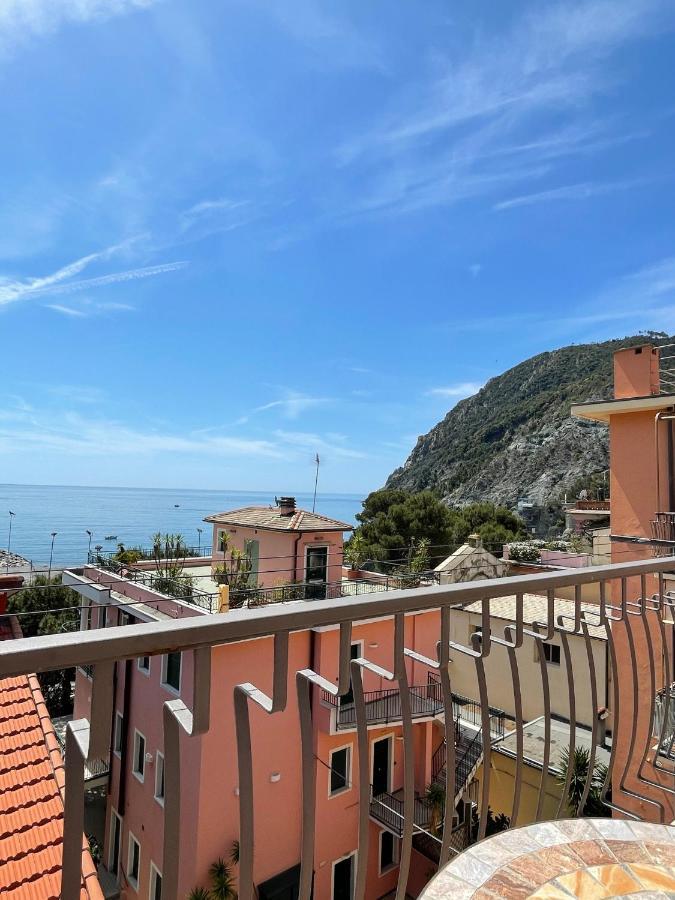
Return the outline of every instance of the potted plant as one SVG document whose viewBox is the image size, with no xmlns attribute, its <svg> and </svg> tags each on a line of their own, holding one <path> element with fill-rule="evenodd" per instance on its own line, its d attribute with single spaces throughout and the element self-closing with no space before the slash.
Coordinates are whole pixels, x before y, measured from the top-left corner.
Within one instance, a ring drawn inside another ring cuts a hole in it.
<svg viewBox="0 0 675 900">
<path fill-rule="evenodd" d="M 360 575 L 360 569 L 365 560 L 366 550 L 365 542 L 362 535 L 357 530 L 345 545 L 344 550 L 344 560 L 349 566 L 347 576 L 349 580 L 357 580 Z"/>
</svg>

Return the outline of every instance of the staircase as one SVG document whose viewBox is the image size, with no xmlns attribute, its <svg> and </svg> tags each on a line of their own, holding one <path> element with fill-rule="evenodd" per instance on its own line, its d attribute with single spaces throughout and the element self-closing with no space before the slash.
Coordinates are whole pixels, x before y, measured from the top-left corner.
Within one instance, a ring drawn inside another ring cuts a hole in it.
<svg viewBox="0 0 675 900">
<path fill-rule="evenodd" d="M 454 805 L 458 802 L 461 795 L 473 778 L 483 758 L 483 746 L 482 729 L 474 731 L 459 726 L 457 730 L 457 735 L 455 747 L 455 790 Z M 441 786 L 445 791 L 447 784 L 447 758 L 445 741 L 435 751 L 432 761 L 432 782 Z"/>
</svg>

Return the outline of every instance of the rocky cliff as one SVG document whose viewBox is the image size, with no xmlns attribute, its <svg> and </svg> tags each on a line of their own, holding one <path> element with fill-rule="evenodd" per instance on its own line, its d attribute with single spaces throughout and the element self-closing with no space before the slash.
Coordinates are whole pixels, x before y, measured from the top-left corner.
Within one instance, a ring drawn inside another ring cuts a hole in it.
<svg viewBox="0 0 675 900">
<path fill-rule="evenodd" d="M 611 398 L 612 394 L 612 352 L 623 347 L 646 342 L 645 335 L 600 343 L 570 346 L 537 355 L 492 379 L 475 395 L 458 403 L 428 434 L 421 436 L 404 465 L 392 473 L 385 486 L 412 490 L 435 489 L 450 503 L 457 504 L 482 500 L 513 506 L 522 498 L 541 505 L 557 499 L 577 481 L 608 468 L 608 439 L 606 426 L 570 418 L 570 407 L 573 403 Z"/>
</svg>

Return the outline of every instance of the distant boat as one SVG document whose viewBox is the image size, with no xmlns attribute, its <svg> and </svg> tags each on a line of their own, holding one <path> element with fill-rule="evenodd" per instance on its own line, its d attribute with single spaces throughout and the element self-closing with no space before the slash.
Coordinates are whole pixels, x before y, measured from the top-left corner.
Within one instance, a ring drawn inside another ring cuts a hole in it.
<svg viewBox="0 0 675 900">
<path fill-rule="evenodd" d="M 107 541 L 112 541 L 117 540 L 117 535 L 108 535 L 103 538 Z"/>
<path fill-rule="evenodd" d="M 177 508 L 181 505 L 178 504 L 174 504 L 174 507 Z"/>
</svg>

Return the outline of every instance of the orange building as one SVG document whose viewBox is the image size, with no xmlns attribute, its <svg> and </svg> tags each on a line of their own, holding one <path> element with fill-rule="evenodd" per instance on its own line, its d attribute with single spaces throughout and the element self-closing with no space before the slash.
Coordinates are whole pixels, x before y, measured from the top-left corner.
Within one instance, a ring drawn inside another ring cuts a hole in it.
<svg viewBox="0 0 675 900">
<path fill-rule="evenodd" d="M 571 413 L 579 418 L 608 424 L 610 447 L 610 534 L 612 562 L 616 563 L 675 554 L 675 390 L 667 359 L 660 360 L 664 349 L 647 344 L 618 351 L 614 357 L 614 400 L 575 405 Z M 672 617 L 667 591 L 675 585 L 675 562 L 672 575 L 646 575 L 643 579 L 613 580 L 611 584 L 613 645 L 616 665 L 617 707 L 614 711 L 616 743 L 615 766 L 621 777 L 613 781 L 613 803 L 648 820 L 675 819 L 675 776 L 670 766 L 663 767 L 654 751 L 653 699 L 660 689 L 667 689 L 675 677 Z"/>
</svg>

